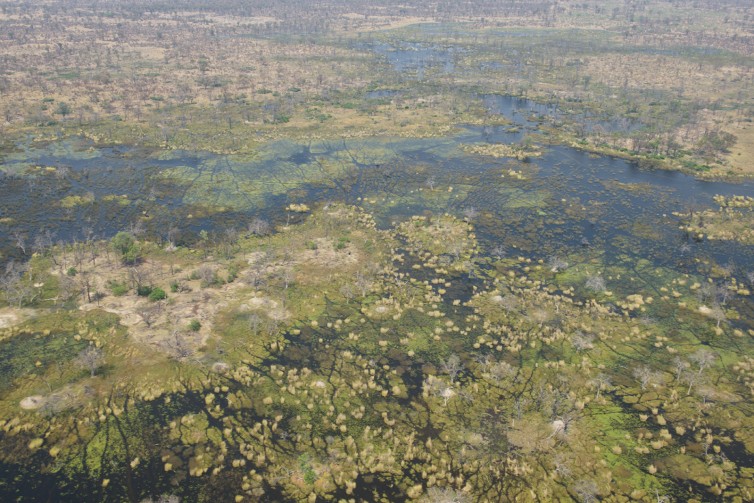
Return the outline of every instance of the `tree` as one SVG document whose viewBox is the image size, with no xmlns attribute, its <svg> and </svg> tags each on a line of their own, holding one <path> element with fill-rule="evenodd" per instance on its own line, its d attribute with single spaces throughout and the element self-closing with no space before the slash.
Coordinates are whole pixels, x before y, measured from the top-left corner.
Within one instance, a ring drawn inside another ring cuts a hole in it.
<svg viewBox="0 0 754 503">
<path fill-rule="evenodd" d="M 59 103 L 56 110 L 56 114 L 61 115 L 65 120 L 65 117 L 71 113 L 71 109 L 69 105 L 65 102 L 59 102 Z"/>
<path fill-rule="evenodd" d="M 689 357 L 690 360 L 697 365 L 698 370 L 697 374 L 701 375 L 703 371 L 714 363 L 716 356 L 713 352 L 705 348 L 701 348 L 698 350 Z"/>
<path fill-rule="evenodd" d="M 79 354 L 76 361 L 79 366 L 89 370 L 92 378 L 93 376 L 94 378 L 96 370 L 102 365 L 104 359 L 102 350 L 92 345 L 91 345 Z"/>
<path fill-rule="evenodd" d="M 133 264 L 137 262 L 139 258 L 139 248 L 133 236 L 129 233 L 121 231 L 116 234 L 111 240 L 111 246 L 116 252 L 120 254 L 122 262 L 125 264 Z"/>
<path fill-rule="evenodd" d="M 599 399 L 602 391 L 611 385 L 611 380 L 606 374 L 600 373 L 594 378 L 590 381 L 590 385 L 596 389 L 595 399 Z"/>
<path fill-rule="evenodd" d="M 270 224 L 266 220 L 259 218 L 254 218 L 251 222 L 248 227 L 248 231 L 252 234 L 258 236 L 263 236 L 269 234 L 270 230 Z"/>
<path fill-rule="evenodd" d="M 6 267 L 6 271 L 0 278 L 0 288 L 4 294 L 6 301 L 12 305 L 16 305 L 20 308 L 25 302 L 32 302 L 36 296 L 35 290 L 30 282 L 24 279 L 27 268 L 26 264 L 21 264 L 10 261 Z"/>
<path fill-rule="evenodd" d="M 588 277 L 585 284 L 586 288 L 596 293 L 602 293 L 607 290 L 605 281 L 603 277 L 598 275 L 594 275 Z"/>
<path fill-rule="evenodd" d="M 448 359 L 442 362 L 442 367 L 443 371 L 449 375 L 451 384 L 453 384 L 459 373 L 463 370 L 464 366 L 461 361 L 459 356 L 457 354 L 453 354 L 448 357 Z"/>
<path fill-rule="evenodd" d="M 633 370 L 633 375 L 639 383 L 642 391 L 644 391 L 650 384 L 652 385 L 656 384 L 660 379 L 660 375 L 652 371 L 648 366 L 644 365 L 637 368 Z"/>
</svg>

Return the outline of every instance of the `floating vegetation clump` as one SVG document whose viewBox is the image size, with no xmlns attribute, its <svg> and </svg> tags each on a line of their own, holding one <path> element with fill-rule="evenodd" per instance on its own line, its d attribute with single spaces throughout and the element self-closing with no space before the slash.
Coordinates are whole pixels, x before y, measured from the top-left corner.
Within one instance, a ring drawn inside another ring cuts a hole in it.
<svg viewBox="0 0 754 503">
<path fill-rule="evenodd" d="M 481 144 L 479 145 L 461 145 L 462 150 L 470 154 L 500 158 L 512 158 L 521 161 L 529 160 L 531 158 L 539 157 L 543 154 L 537 146 L 526 144 Z"/>
<path fill-rule="evenodd" d="M 754 244 L 754 198 L 746 196 L 737 196 L 727 197 L 718 195 L 713 198 L 719 207 L 717 210 L 708 209 L 699 211 L 679 212 L 675 213 L 682 221 L 681 229 L 690 234 L 696 239 L 705 239 L 728 241 L 737 241 L 749 245 Z"/>
</svg>

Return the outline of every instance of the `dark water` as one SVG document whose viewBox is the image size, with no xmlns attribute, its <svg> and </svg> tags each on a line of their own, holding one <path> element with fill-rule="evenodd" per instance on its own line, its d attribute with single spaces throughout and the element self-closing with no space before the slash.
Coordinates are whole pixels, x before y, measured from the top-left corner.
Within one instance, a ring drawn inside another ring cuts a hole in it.
<svg viewBox="0 0 754 503">
<path fill-rule="evenodd" d="M 402 41 L 393 43 L 374 41 L 357 45 L 357 49 L 363 49 L 372 51 L 384 58 L 394 71 L 405 77 L 419 80 L 423 79 L 428 71 L 436 72 L 446 75 L 453 75 L 456 71 L 456 58 L 464 52 L 463 48 L 452 45 L 442 45 L 429 43 L 407 42 Z"/>
<path fill-rule="evenodd" d="M 701 181 L 680 173 L 647 170 L 621 159 L 593 155 L 567 147 L 544 147 L 544 156 L 524 162 L 466 154 L 462 145 L 517 142 L 539 125 L 539 116 L 558 117 L 557 107 L 509 97 L 487 96 L 484 102 L 520 127 L 469 127 L 454 136 L 434 139 L 383 138 L 302 144 L 282 140 L 265 146 L 251 159 L 197 152 L 166 152 L 124 147 L 95 148 L 81 139 L 40 146 L 20 146 L 19 151 L 4 156 L 0 189 L 0 250 L 6 259 L 24 257 L 15 245 L 15 233 L 23 236 L 29 249 L 36 235 L 47 229 L 64 242 L 90 235 L 106 238 L 140 220 L 151 237 L 164 237 L 170 226 L 179 229 L 182 242 L 190 243 L 200 229 L 221 232 L 227 227 L 244 228 L 255 215 L 279 222 L 288 218 L 283 208 L 292 202 L 314 203 L 331 199 L 363 204 L 385 227 L 395 220 L 428 211 L 461 213 L 471 206 L 481 214 L 475 222 L 486 245 L 507 245 L 517 252 L 538 256 L 574 253 L 587 247 L 603 250 L 608 258 L 624 254 L 646 258 L 657 264 L 678 268 L 690 257 L 706 256 L 724 264 L 732 262 L 742 270 L 754 270 L 751 247 L 721 242 L 686 242 L 672 213 L 693 205 L 712 208 L 714 194 L 754 196 L 754 185 Z M 94 202 L 65 206 L 60 202 L 70 196 L 90 197 Z M 523 174 L 524 181 L 505 174 L 512 169 Z M 679 255 L 683 243 L 692 248 Z M 57 168 L 54 172 L 36 166 Z"/>
<path fill-rule="evenodd" d="M 484 105 L 489 114 L 502 115 L 519 127 L 536 129 L 545 121 L 558 123 L 566 119 L 577 124 L 587 133 L 599 131 L 608 133 L 613 132 L 627 133 L 636 131 L 642 128 L 643 124 L 635 119 L 624 117 L 599 117 L 583 113 L 573 113 L 563 110 L 556 104 L 539 103 L 531 100 L 505 95 L 493 95 L 482 95 Z"/>
<path fill-rule="evenodd" d="M 381 90 L 368 91 L 365 95 L 366 98 L 372 100 L 379 100 L 387 98 L 391 98 L 396 96 L 400 94 L 400 91 L 396 90 L 386 89 Z"/>
</svg>

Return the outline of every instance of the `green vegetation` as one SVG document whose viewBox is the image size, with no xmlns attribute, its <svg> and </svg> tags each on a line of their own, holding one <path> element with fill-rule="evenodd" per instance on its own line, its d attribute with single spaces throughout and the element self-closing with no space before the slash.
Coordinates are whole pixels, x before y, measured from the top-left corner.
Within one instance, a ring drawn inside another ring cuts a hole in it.
<svg viewBox="0 0 754 503">
<path fill-rule="evenodd" d="M 184 5 L 126 0 L 102 6 L 21 0 L 1 6 L 0 175 L 0 500 L 348 502 L 585 501 L 754 501 L 754 201 L 749 184 L 703 184 L 693 177 L 739 181 L 754 174 L 753 7 L 742 1 L 563 1 L 377 2 L 333 0 L 326 7 L 300 2 L 191 2 Z"/>
<path fill-rule="evenodd" d="M 57 469 L 86 484 L 102 485 L 113 498 L 129 490 L 123 476 L 145 478 L 158 465 L 162 481 L 222 485 L 232 497 L 298 500 L 312 494 L 324 498 L 366 490 L 392 501 L 441 495 L 484 500 L 505 497 L 528 499 L 534 480 L 538 497 L 558 500 L 588 493 L 595 497 L 655 501 L 658 495 L 707 497 L 746 498 L 750 489 L 746 462 L 737 451 L 754 452 L 744 398 L 750 395 L 751 362 L 744 356 L 753 334 L 732 323 L 742 306 L 723 290 L 702 292 L 705 279 L 637 263 L 600 268 L 578 258 L 541 260 L 490 255 L 481 250 L 472 221 L 480 216 L 467 210 L 463 220 L 447 215 L 414 217 L 388 230 L 378 230 L 371 216 L 358 208 L 332 204 L 315 211 L 301 223 L 270 236 L 250 235 L 206 251 L 213 259 L 191 250 L 166 252 L 143 241 L 143 262 L 130 266 L 107 258 L 112 242 L 95 244 L 97 260 L 83 263 L 78 275 L 95 278 L 91 290 L 105 292 L 100 309 L 52 311 L 1 331 L 5 389 L 0 391 L 3 462 L 38 468 L 44 477 L 47 459 L 55 458 Z M 179 285 L 159 308 L 149 301 L 166 295 L 159 287 L 136 288 L 146 299 L 119 293 L 130 277 Z M 238 280 L 222 286 L 206 278 L 226 276 L 233 267 Z M 198 485 L 171 490 L 189 498 Z M 52 267 L 46 274 L 65 278 L 65 269 Z M 140 498 L 152 489 L 133 486 Z M 174 322 L 193 315 L 184 329 Z M 73 437 L 67 424 L 78 425 Z"/>
<path fill-rule="evenodd" d="M 116 252 L 119 253 L 124 264 L 133 264 L 137 262 L 139 258 L 139 248 L 133 236 L 126 232 L 121 231 L 112 238 L 111 245 Z"/>
<path fill-rule="evenodd" d="M 148 299 L 153 302 L 163 300 L 167 298 L 167 296 L 166 292 L 162 289 L 158 287 L 154 287 L 156 288 L 152 288 L 148 295 Z"/>
</svg>

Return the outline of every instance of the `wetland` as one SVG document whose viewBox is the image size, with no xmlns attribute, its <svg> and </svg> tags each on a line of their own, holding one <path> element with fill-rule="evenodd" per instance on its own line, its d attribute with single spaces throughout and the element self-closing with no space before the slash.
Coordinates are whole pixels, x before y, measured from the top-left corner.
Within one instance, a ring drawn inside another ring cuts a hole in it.
<svg viewBox="0 0 754 503">
<path fill-rule="evenodd" d="M 69 13 L 66 4 L 4 6 L 2 49 L 6 108 L 0 164 L 0 493 L 2 501 L 470 502 L 475 501 L 752 501 L 754 490 L 754 183 L 747 172 L 752 57 L 742 47 L 754 15 L 744 4 L 727 6 L 735 20 L 712 15 L 714 1 L 683 7 L 652 0 L 640 18 L 621 2 L 609 13 L 592 1 L 541 12 L 512 2 L 470 2 L 474 15 L 453 9 L 430 18 L 416 5 L 388 15 L 370 2 L 319 7 L 306 16 L 298 3 L 260 4 L 254 16 L 233 2 L 186 4 L 184 12 L 127 1 L 105 16 L 86 1 Z M 661 75 L 648 75 L 622 59 L 626 54 L 662 62 L 681 81 L 690 71 L 700 74 L 693 90 Z M 49 83 L 21 91 L 25 60 Z M 655 13 L 680 28 L 669 45 L 651 19 Z M 118 20 L 118 41 L 106 52 L 88 42 L 111 37 L 106 20 Z M 45 36 L 22 29 L 32 19 L 51 29 Z M 621 83 L 604 69 L 617 61 Z M 202 49 L 191 48 L 189 33 L 203 41 Z M 732 22 L 738 31 L 712 39 Z M 696 26 L 689 11 L 709 20 Z"/>
</svg>

